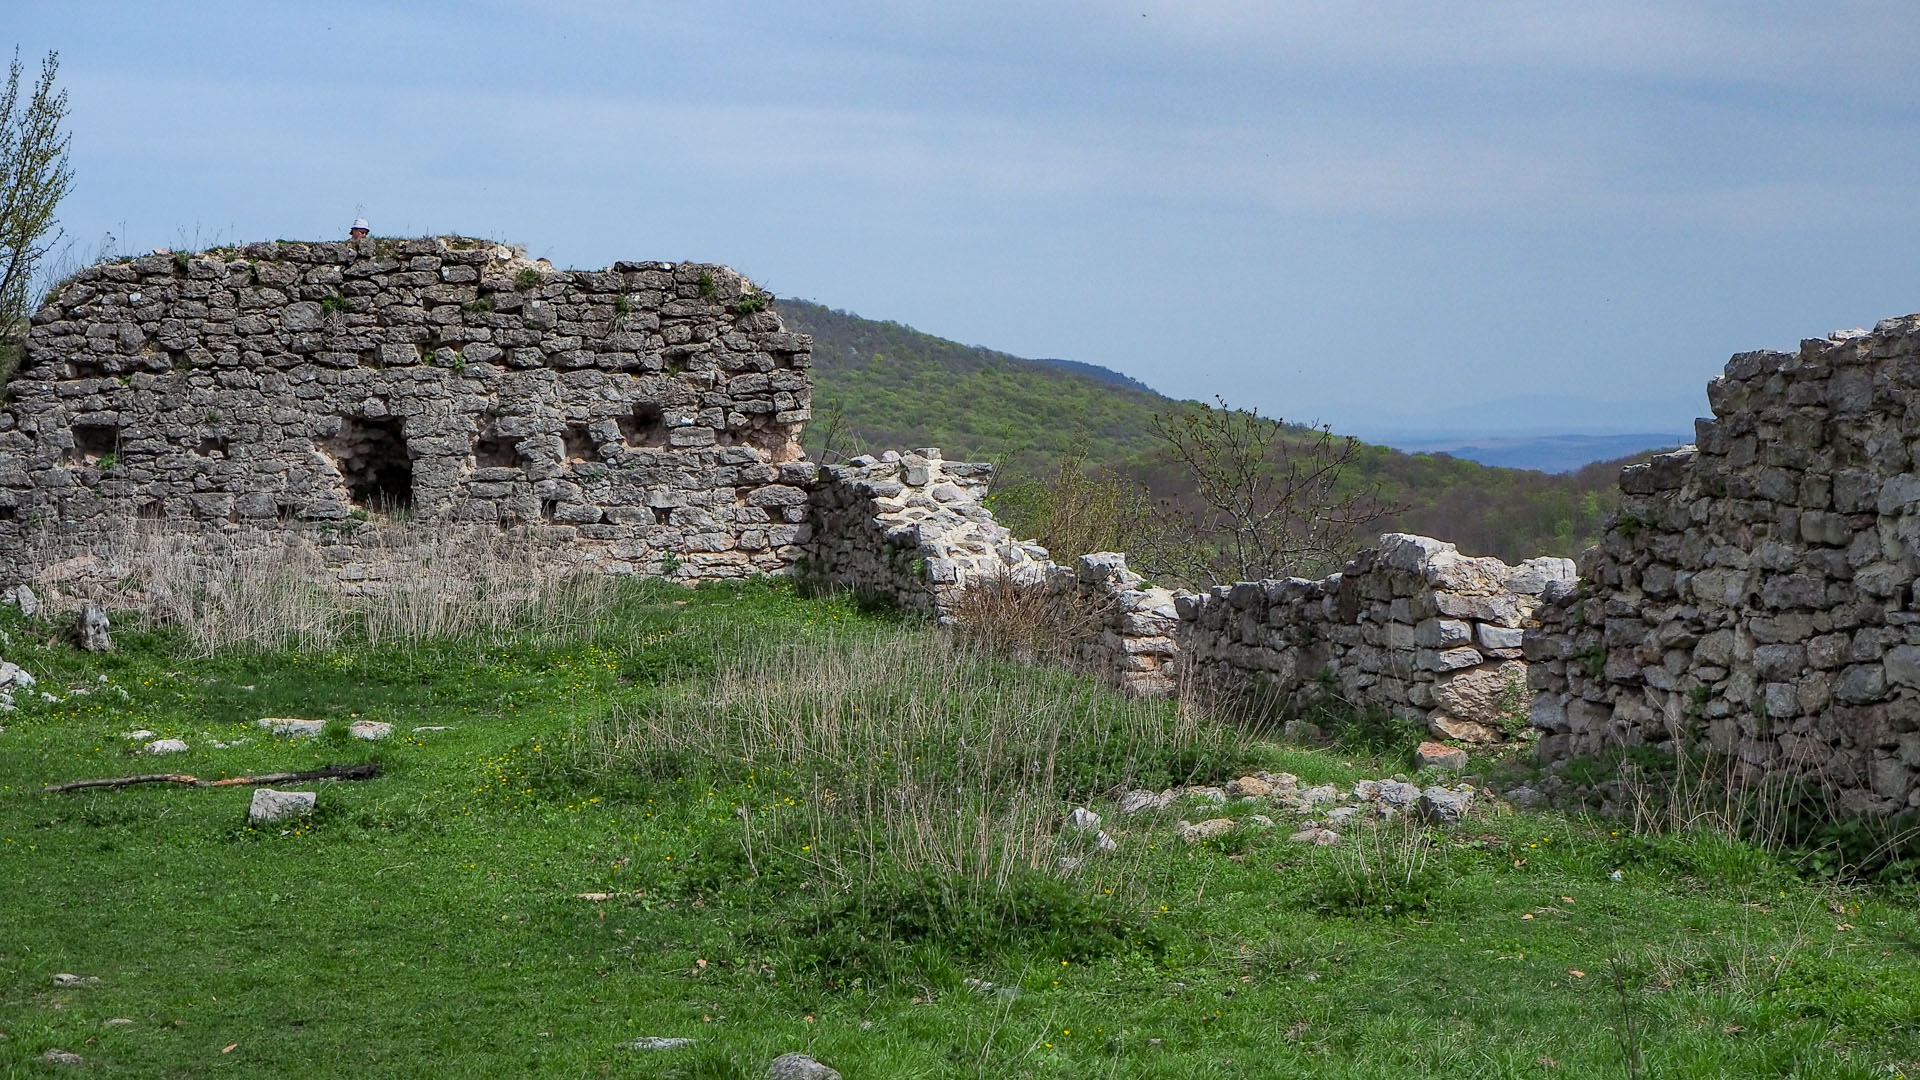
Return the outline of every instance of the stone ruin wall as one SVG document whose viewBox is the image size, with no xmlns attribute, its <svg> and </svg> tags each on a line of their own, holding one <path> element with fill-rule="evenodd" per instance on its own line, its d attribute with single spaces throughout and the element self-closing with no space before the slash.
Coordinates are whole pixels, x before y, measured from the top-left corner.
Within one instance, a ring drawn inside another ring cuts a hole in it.
<svg viewBox="0 0 1920 1080">
<path fill-rule="evenodd" d="M 936 447 L 909 452 L 857 457 L 843 465 L 823 467 L 814 494 L 814 539 L 807 574 L 823 584 L 881 598 L 948 623 L 955 619 L 968 588 L 994 581 L 1041 591 L 1092 616 L 1092 622 L 1072 644 L 1073 658 L 1112 684 L 1138 693 L 1172 692 L 1177 668 L 1176 617 L 1173 592 L 1144 586 L 1144 579 L 1128 570 L 1123 555 L 1102 553 L 1080 557 L 1072 568 L 1054 564 L 1044 546 L 1020 540 L 997 522 L 983 502 L 993 473 L 990 464 L 945 462 Z"/>
<path fill-rule="evenodd" d="M 1493 742 L 1525 727 L 1527 712 L 1522 636 L 1540 600 L 1571 588 L 1574 566 L 1569 559 L 1539 558 L 1511 567 L 1497 559 L 1464 557 L 1451 544 L 1408 534 L 1387 534 L 1333 576 L 1320 580 L 1294 578 L 1239 583 L 1179 597 L 1181 661 L 1204 687 L 1253 692 L 1293 712 L 1330 697 L 1414 722 L 1436 737 L 1472 742 Z"/>
<path fill-rule="evenodd" d="M 722 266 L 623 261 L 606 270 L 558 272 L 514 249 L 458 238 L 265 244 L 192 255 L 165 253 L 81 270 L 36 314 L 0 420 L 0 545 L 11 580 L 30 580 L 53 565 L 83 562 L 139 525 L 193 541 L 206 559 L 304 536 L 346 577 L 363 554 L 354 536 L 369 523 L 401 517 L 438 523 L 443 542 L 513 536 L 563 565 L 704 579 L 783 571 L 809 542 L 808 491 L 816 472 L 797 446 L 811 399 L 809 340 L 788 332 L 747 281 Z"/>
<path fill-rule="evenodd" d="M 1542 756 L 1550 761 L 1646 746 L 1665 751 L 1711 749 L 1732 758 L 1746 779 L 1787 772 L 1830 784 L 1846 809 L 1883 813 L 1920 805 L 1920 614 L 1913 581 L 1920 568 L 1920 315 L 1804 343 L 1793 353 L 1767 351 L 1736 354 L 1707 391 L 1714 418 L 1697 422 L 1696 445 L 1623 471 L 1622 507 L 1600 544 L 1582 555 L 1578 590 L 1542 608 L 1540 628 L 1526 642 Z"/>
<path fill-rule="evenodd" d="M 1072 651 L 1117 686 L 1166 693 L 1183 681 L 1260 691 L 1296 708 L 1326 693 L 1423 723 L 1433 734 L 1470 740 L 1497 735 L 1510 720 L 1512 684 L 1524 674 L 1548 762 L 1636 747 L 1712 747 L 1753 775 L 1802 772 L 1834 785 L 1850 808 L 1879 812 L 1920 806 L 1920 437 L 1920 315 L 1802 345 L 1798 353 L 1741 353 L 1708 390 L 1715 419 L 1700 421 L 1696 445 L 1624 472 L 1622 510 L 1571 584 L 1566 560 L 1536 559 L 1512 568 L 1424 538 L 1390 535 L 1330 579 L 1246 582 L 1194 596 L 1151 587 L 1110 552 L 1062 565 L 997 524 L 983 505 L 991 467 L 945 461 L 932 449 L 818 468 L 798 448 L 811 397 L 809 341 L 788 332 L 743 278 L 721 266 L 624 262 L 600 272 L 556 272 L 513 249 L 453 238 L 261 245 L 191 256 L 161 254 L 82 270 L 37 314 L 0 420 L 0 544 L 6 585 L 88 561 L 138 527 L 162 531 L 211 560 L 304 537 L 345 580 L 373 545 L 361 530 L 401 517 L 435 524 L 441 543 L 521 541 L 556 566 L 702 580 L 795 570 L 950 621 L 967 587 L 999 577 L 1102 613 Z"/>
</svg>

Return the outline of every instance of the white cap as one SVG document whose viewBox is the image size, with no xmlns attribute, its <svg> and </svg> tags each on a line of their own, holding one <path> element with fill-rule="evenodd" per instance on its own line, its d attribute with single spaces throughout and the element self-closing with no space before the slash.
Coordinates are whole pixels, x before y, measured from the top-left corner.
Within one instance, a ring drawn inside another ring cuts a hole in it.
<svg viewBox="0 0 1920 1080">
<path fill-rule="evenodd" d="M 371 229 L 365 218 L 356 218 L 353 223 L 350 229 Z"/>
</svg>

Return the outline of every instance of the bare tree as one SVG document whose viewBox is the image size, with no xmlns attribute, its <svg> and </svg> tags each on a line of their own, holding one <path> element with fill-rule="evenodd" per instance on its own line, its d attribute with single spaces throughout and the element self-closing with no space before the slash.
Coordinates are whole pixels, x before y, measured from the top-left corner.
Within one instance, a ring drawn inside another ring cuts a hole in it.
<svg viewBox="0 0 1920 1080">
<path fill-rule="evenodd" d="M 70 136 L 60 130 L 67 111 L 67 92 L 53 89 L 58 67 L 58 52 L 50 52 L 42 61 L 41 74 L 24 106 L 19 97 L 23 67 L 16 49 L 0 99 L 0 344 L 18 332 L 29 314 L 30 288 L 39 261 L 60 240 L 53 213 L 71 185 L 72 173 L 67 160 Z"/>
<path fill-rule="evenodd" d="M 1378 487 L 1350 473 L 1366 446 L 1354 437 L 1335 437 L 1327 427 L 1295 427 L 1252 410 L 1234 409 L 1220 398 L 1216 406 L 1201 403 L 1155 417 L 1150 428 L 1172 460 L 1184 469 L 1193 490 L 1163 503 L 1165 519 L 1177 541 L 1141 553 L 1154 574 L 1201 585 L 1282 576 L 1315 576 L 1332 571 L 1350 556 L 1359 532 L 1392 511 L 1379 497 Z"/>
</svg>

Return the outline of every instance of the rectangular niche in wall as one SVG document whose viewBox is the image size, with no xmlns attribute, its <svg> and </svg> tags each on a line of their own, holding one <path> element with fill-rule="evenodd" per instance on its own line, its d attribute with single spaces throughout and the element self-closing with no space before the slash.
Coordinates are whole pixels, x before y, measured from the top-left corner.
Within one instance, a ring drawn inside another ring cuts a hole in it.
<svg viewBox="0 0 1920 1080">
<path fill-rule="evenodd" d="M 599 462 L 603 460 L 597 442 L 591 437 L 587 424 L 568 424 L 563 431 L 564 449 L 567 461 L 574 463 Z"/>
<path fill-rule="evenodd" d="M 79 423 L 72 426 L 74 443 L 67 456 L 69 463 L 96 465 L 105 458 L 117 454 L 121 429 L 112 425 Z"/>
<path fill-rule="evenodd" d="M 624 442 L 631 447 L 663 447 L 667 445 L 667 431 L 662 410 L 655 405 L 641 403 L 635 406 L 631 415 L 617 418 Z"/>
<path fill-rule="evenodd" d="M 404 435 L 403 421 L 399 418 L 350 418 L 343 418 L 341 431 L 323 447 L 335 462 L 354 505 L 378 512 L 409 509 L 413 506 L 412 456 Z"/>
<path fill-rule="evenodd" d="M 475 469 L 500 468 L 518 468 L 523 464 L 518 446 L 519 439 L 503 437 L 490 423 L 475 440 L 473 453 Z"/>
</svg>

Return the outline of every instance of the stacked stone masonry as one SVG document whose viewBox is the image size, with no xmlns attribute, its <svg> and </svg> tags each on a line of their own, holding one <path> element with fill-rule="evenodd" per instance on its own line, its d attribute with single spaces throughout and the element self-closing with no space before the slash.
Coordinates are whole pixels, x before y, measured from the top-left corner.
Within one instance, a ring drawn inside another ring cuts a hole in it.
<svg viewBox="0 0 1920 1080">
<path fill-rule="evenodd" d="M 1322 580 L 1290 579 L 1244 582 L 1178 598 L 1182 662 L 1204 688 L 1254 691 L 1293 712 L 1331 695 L 1360 708 L 1376 708 L 1418 723 L 1438 737 L 1480 742 L 1496 740 L 1526 722 L 1526 669 L 1521 650 L 1523 636 L 1541 599 L 1571 588 L 1574 568 L 1570 559 L 1538 558 L 1512 568 L 1497 559 L 1464 557 L 1451 544 L 1413 535 L 1387 534 L 1334 575 Z"/>
<path fill-rule="evenodd" d="M 1092 631 L 1072 645 L 1077 660 L 1117 686 L 1143 693 L 1166 693 L 1174 689 L 1177 621 L 1172 591 L 1149 587 L 1127 568 L 1123 554 L 1098 553 L 1081 557 L 1072 568 L 1053 564 L 1045 547 L 1019 539 L 996 521 L 983 502 L 992 477 L 990 464 L 946 462 L 935 447 L 854 458 L 844 465 L 823 467 L 815 492 L 810 574 L 824 584 L 887 600 L 903 608 L 932 615 L 943 623 L 954 621 L 967 588 L 994 581 L 1043 591 L 1097 616 Z"/>
<path fill-rule="evenodd" d="M 1540 626 L 1526 641 L 1542 757 L 1553 760 L 1647 746 L 1669 751 L 1710 748 L 1735 761 L 1742 776 L 1801 775 L 1827 784 L 1851 811 L 1888 812 L 1920 804 L 1920 615 L 1914 584 L 1920 565 L 1920 315 L 1803 343 L 1795 353 L 1764 351 L 1735 355 L 1707 391 L 1714 418 L 1697 422 L 1696 444 L 1622 472 L 1622 507 L 1601 543 L 1581 557 L 1579 589 L 1541 609 Z"/>
<path fill-rule="evenodd" d="M 626 261 L 599 272 L 559 272 L 513 248 L 447 237 L 338 243 L 267 243 L 193 255 L 165 253 L 87 268 L 63 285 L 36 315 L 0 421 L 0 548 L 14 580 L 87 551 L 136 522 L 207 539 L 224 551 L 297 533 L 326 536 L 335 566 L 351 564 L 355 522 L 404 514 L 463 530 L 520 535 L 568 565 L 698 579 L 783 571 L 809 543 L 809 491 L 816 473 L 797 443 L 811 400 L 809 340 L 788 332 L 752 285 L 726 267 Z"/>
</svg>

